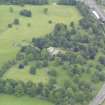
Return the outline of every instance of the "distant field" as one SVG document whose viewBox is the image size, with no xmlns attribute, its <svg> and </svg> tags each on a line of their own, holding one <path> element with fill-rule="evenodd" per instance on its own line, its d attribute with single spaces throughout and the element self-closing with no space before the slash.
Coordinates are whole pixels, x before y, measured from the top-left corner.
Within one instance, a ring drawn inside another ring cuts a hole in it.
<svg viewBox="0 0 105 105">
<path fill-rule="evenodd" d="M 0 95 L 0 105 L 53 105 L 53 104 L 47 101 L 41 100 L 36 98 L 32 98 L 25 96 L 21 97 L 17 97 L 8 95 Z"/>
<path fill-rule="evenodd" d="M 55 6 L 51 5 L 47 6 L 29 6 L 28 5 L 24 7 L 7 5 L 8 6 L 2 5 L 0 7 L 0 50 L 0 65 L 1 65 L 5 62 L 11 59 L 15 58 L 15 56 L 19 49 L 19 46 L 25 41 L 29 41 L 33 38 L 31 37 L 38 37 L 42 36 L 46 34 L 52 30 L 54 25 L 55 24 L 59 22 L 61 23 L 61 22 L 69 25 L 71 21 L 75 21 L 73 22 L 78 23 L 78 21 L 81 17 L 78 11 L 75 7 L 69 6 Z M 25 8 L 28 9 L 32 11 L 32 18 L 30 18 L 24 17 L 19 15 L 19 11 Z M 13 20 L 16 18 L 18 18 L 20 21 L 20 25 L 18 26 L 14 26 L 10 29 L 6 26 L 10 23 L 14 21 Z M 43 9 L 46 7 L 49 9 L 48 15 L 46 15 L 43 13 Z M 12 7 L 14 12 L 12 13 L 10 13 L 10 7 Z M 54 22 L 51 24 L 49 24 L 48 21 L 51 20 Z M 27 24 L 30 23 L 31 25 L 31 27 L 28 27 Z"/>
</svg>

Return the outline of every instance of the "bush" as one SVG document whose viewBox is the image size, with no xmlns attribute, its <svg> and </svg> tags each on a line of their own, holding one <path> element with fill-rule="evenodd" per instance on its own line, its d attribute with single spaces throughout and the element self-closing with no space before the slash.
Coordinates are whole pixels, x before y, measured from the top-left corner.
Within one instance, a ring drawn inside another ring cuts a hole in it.
<svg viewBox="0 0 105 105">
<path fill-rule="evenodd" d="M 24 9 L 25 10 L 21 10 L 20 13 L 21 16 L 32 17 L 32 15 L 31 11 Z"/>
<path fill-rule="evenodd" d="M 105 56 L 100 56 L 99 59 L 100 64 L 105 65 Z"/>
<path fill-rule="evenodd" d="M 63 5 L 76 5 L 76 0 L 59 0 L 58 4 Z"/>
<path fill-rule="evenodd" d="M 34 75 L 35 73 L 36 75 L 36 68 L 35 67 L 31 67 L 30 70 L 30 74 Z"/>
<path fill-rule="evenodd" d="M 12 24 L 8 24 L 8 28 L 12 28 Z"/>
<path fill-rule="evenodd" d="M 28 23 L 27 26 L 30 27 L 31 25 L 32 24 Z"/>
<path fill-rule="evenodd" d="M 12 22 L 16 25 L 19 25 L 20 24 L 19 19 L 14 19 L 14 22 Z"/>
<path fill-rule="evenodd" d="M 45 13 L 43 14 L 48 14 L 48 8 L 44 8 L 43 12 Z"/>
<path fill-rule="evenodd" d="M 14 11 L 12 7 L 9 8 L 9 9 L 12 14 Z"/>
<path fill-rule="evenodd" d="M 19 69 L 23 69 L 24 68 L 24 64 L 19 64 Z"/>
<path fill-rule="evenodd" d="M 52 20 L 49 20 L 48 23 L 51 24 L 52 24 Z"/>
<path fill-rule="evenodd" d="M 52 71 L 48 71 L 48 73 L 51 77 L 52 76 L 56 77 L 57 76 L 57 72 L 54 70 L 50 70 Z"/>
</svg>

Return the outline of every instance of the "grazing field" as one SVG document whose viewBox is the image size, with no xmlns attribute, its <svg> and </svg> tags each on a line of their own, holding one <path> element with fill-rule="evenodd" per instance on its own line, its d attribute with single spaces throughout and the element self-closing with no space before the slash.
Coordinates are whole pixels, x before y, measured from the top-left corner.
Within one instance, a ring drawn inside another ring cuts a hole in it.
<svg viewBox="0 0 105 105">
<path fill-rule="evenodd" d="M 47 101 L 41 100 L 36 98 L 32 98 L 25 96 L 21 97 L 17 97 L 8 95 L 0 95 L 0 105 L 53 105 L 53 104 Z"/>
<path fill-rule="evenodd" d="M 15 56 L 19 49 L 21 45 L 24 41 L 29 41 L 33 38 L 31 37 L 39 37 L 45 35 L 52 30 L 54 25 L 59 22 L 65 23 L 69 25 L 71 21 L 75 21 L 73 22 L 78 23 L 78 21 L 81 17 L 81 16 L 76 8 L 72 6 L 57 6 L 51 5 L 47 6 L 30 6 L 28 5 L 23 7 L 19 6 L 14 6 L 10 5 L 4 6 L 6 5 L 1 5 L 0 8 L 0 14 L 1 12 L 0 19 L 0 49 L 3 49 L 1 50 L 0 51 L 0 65 L 1 65 L 11 59 L 15 58 Z M 29 18 L 25 17 L 19 15 L 19 11 L 23 9 L 27 9 L 31 10 L 32 14 L 32 17 Z M 13 19 L 19 19 L 20 23 L 19 25 L 15 26 L 14 26 L 11 28 L 6 27 L 15 20 Z M 48 13 L 46 16 L 43 12 L 44 7 L 45 8 L 48 8 Z M 13 12 L 11 14 L 10 9 L 11 7 L 13 10 Z M 52 24 L 49 24 L 48 21 L 51 20 L 52 22 Z M 28 25 L 29 24 L 32 26 L 28 27 Z"/>
</svg>

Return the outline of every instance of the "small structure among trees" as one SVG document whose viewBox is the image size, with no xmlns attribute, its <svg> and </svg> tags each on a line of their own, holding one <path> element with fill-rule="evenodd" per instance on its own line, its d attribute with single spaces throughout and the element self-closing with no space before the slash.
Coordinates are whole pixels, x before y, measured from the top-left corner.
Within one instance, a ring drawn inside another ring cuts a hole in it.
<svg viewBox="0 0 105 105">
<path fill-rule="evenodd" d="M 60 49 L 52 47 L 48 47 L 50 48 L 47 48 L 48 53 L 52 56 L 55 56 L 59 54 L 60 53 L 64 53 L 64 51 Z"/>
</svg>

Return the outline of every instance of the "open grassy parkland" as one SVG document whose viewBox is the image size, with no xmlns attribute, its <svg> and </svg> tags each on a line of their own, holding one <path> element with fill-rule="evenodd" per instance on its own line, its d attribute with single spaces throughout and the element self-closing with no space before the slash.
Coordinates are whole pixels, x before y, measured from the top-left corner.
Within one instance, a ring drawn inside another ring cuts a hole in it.
<svg viewBox="0 0 105 105">
<path fill-rule="evenodd" d="M 77 25 L 78 24 L 78 20 L 80 20 L 81 16 L 76 8 L 72 6 L 61 6 L 50 4 L 52 5 L 38 6 L 26 5 L 23 7 L 19 6 L 7 5 L 0 5 L 0 66 L 1 66 L 6 62 L 15 58 L 18 52 L 22 45 L 29 43 L 33 37 L 41 37 L 52 31 L 53 28 L 56 23 L 64 23 L 68 25 L 70 25 L 70 22 L 74 21 Z M 43 71 L 39 70 L 35 76 L 30 75 L 28 71 L 29 69 L 29 67 L 25 67 L 24 69 L 26 70 L 19 71 L 17 66 L 13 66 L 8 72 L 7 71 L 3 77 L 3 79 L 12 79 L 21 80 L 25 82 L 30 80 L 36 83 L 39 82 L 47 83 L 48 81 L 48 76 L 45 71 Z M 36 98 L 30 98 L 26 96 L 21 97 L 21 98 L 13 96 L 5 95 L 0 95 L 0 105 L 52 105 L 52 104 L 46 101 L 41 100 Z M 22 16 L 20 16 L 19 12 L 23 9 L 27 9 L 31 11 L 32 13 L 32 17 L 30 18 Z M 12 23 L 14 20 L 15 19 L 19 19 L 19 25 L 15 25 L 11 27 L 13 28 L 8 28 L 8 24 Z M 48 13 L 46 16 L 43 12 L 43 11 L 44 8 L 48 8 Z M 64 76 L 65 70 L 63 74 L 63 72 L 60 74 L 58 75 L 62 75 L 65 79 L 69 77 Z M 58 79 L 59 82 L 62 82 L 62 78 L 59 76 Z M 49 21 L 52 21 L 52 24 L 49 24 Z M 13 10 L 13 12 L 11 12 L 11 7 Z"/>
<path fill-rule="evenodd" d="M 0 8 L 0 14 L 1 12 L 0 19 L 0 49 L 3 49 L 1 50 L 0 51 L 0 65 L 1 65 L 11 59 L 15 58 L 16 54 L 18 51 L 21 45 L 27 43 L 34 37 L 40 37 L 47 34 L 48 33 L 52 30 L 54 25 L 59 22 L 60 23 L 64 23 L 69 25 L 71 21 L 78 23 L 78 21 L 81 17 L 79 13 L 75 7 L 71 6 L 57 6 L 53 5 L 39 6 L 30 6 L 28 5 L 23 7 L 19 6 L 5 5 L 1 5 Z M 19 15 L 19 11 L 22 9 L 28 9 L 32 11 L 32 17 L 30 18 L 24 17 Z M 12 28 L 9 28 L 7 27 L 9 23 L 14 22 L 12 21 L 16 18 L 18 18 L 20 22 L 21 23 L 17 26 L 13 26 Z M 48 8 L 48 13 L 46 16 L 43 12 L 44 7 L 45 8 Z M 13 12 L 11 14 L 10 9 L 11 8 L 13 8 Z M 52 20 L 52 24 L 49 24 L 48 21 Z M 26 25 L 30 24 L 31 26 L 29 27 Z"/>
</svg>

